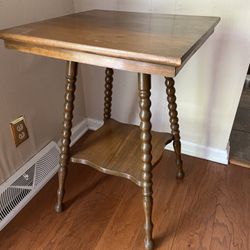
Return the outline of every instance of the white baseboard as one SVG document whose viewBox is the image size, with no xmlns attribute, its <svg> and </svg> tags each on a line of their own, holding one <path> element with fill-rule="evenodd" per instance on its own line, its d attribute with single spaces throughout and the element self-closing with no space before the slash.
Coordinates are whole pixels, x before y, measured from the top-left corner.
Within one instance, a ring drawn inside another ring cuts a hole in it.
<svg viewBox="0 0 250 250">
<path fill-rule="evenodd" d="M 195 157 L 208 160 L 211 161 L 227 165 L 229 160 L 229 148 L 228 148 L 224 150 L 219 149 L 205 146 L 181 140 L 181 152 L 184 154 Z M 172 144 L 168 144 L 165 148 L 165 149 L 173 151 L 173 146 Z"/>
<path fill-rule="evenodd" d="M 88 124 L 88 120 L 86 117 L 85 119 L 72 128 L 71 144 L 70 144 L 71 146 L 75 144 L 88 130 L 89 129 Z"/>
<path fill-rule="evenodd" d="M 182 140 L 182 153 L 188 155 L 199 158 L 227 165 L 229 160 L 229 146 L 224 150 L 219 149 L 205 146 Z M 97 130 L 103 123 L 102 121 L 88 118 L 87 120 L 88 126 L 89 129 L 93 130 Z M 166 149 L 173 151 L 173 147 L 172 144 L 166 145 Z"/>
<path fill-rule="evenodd" d="M 102 126 L 103 125 L 103 121 L 102 120 L 98 120 L 90 118 L 86 119 L 88 120 L 88 128 L 91 130 L 96 130 Z"/>
</svg>

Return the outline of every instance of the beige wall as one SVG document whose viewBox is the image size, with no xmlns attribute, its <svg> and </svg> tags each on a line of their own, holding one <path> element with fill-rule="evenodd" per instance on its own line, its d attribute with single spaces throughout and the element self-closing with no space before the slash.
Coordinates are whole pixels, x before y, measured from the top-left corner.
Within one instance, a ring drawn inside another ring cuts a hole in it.
<svg viewBox="0 0 250 250">
<path fill-rule="evenodd" d="M 64 93 L 64 78 L 65 66 L 63 62 L 56 60 L 30 55 L 8 50 L 4 48 L 3 42 L 0 42 L 0 144 L 0 183 L 2 182 L 18 169 L 26 161 L 48 143 L 52 140 L 58 141 L 62 125 L 62 113 Z M 66 14 L 74 12 L 72 1 L 64 0 L 45 0 L 41 1 L 27 0 L 0 0 L 0 29 Z M 11 136 L 9 122 L 21 115 L 25 116 L 30 138 L 16 149 Z M 83 93 L 82 84 L 79 84 L 75 116 L 75 123 L 83 119 L 84 115 Z"/>
<path fill-rule="evenodd" d="M 221 16 L 222 20 L 213 35 L 199 51 L 195 54 L 176 78 L 177 84 L 177 93 L 182 139 L 187 142 L 200 148 L 226 151 L 230 133 L 244 81 L 250 59 L 250 31 L 249 27 L 250 19 L 250 0 L 220 0 L 207 0 L 203 1 L 191 0 L 187 1 L 183 0 L 129 0 L 112 0 L 106 1 L 74 0 L 76 12 L 91 9 L 109 9 L 166 13 Z M 138 122 L 135 110 L 137 103 L 137 94 L 134 86 L 137 80 L 136 74 L 116 71 L 115 79 L 113 113 L 115 117 L 123 121 Z M 84 84 L 87 95 L 86 104 L 87 116 L 92 118 L 101 119 L 103 94 L 99 91 L 103 86 L 104 69 L 84 66 L 82 70 L 84 77 Z M 153 75 L 153 87 L 152 94 L 153 128 L 159 130 L 168 130 L 165 90 L 162 77 Z"/>
<path fill-rule="evenodd" d="M 250 42 L 250 2 L 246 0 L 196 1 L 172 0 L 168 1 L 162 0 L 135 0 L 131 1 L 117 0 L 98 1 L 94 0 L 52 0 L 35 1 L 31 0 L 0 0 L 0 29 L 75 12 L 93 8 L 170 13 L 222 16 L 222 20 L 215 33 L 200 50 L 193 57 L 177 77 L 177 94 L 182 135 L 183 140 L 206 147 L 225 150 L 227 144 L 242 87 L 249 62 L 250 52 L 249 46 Z M 51 140 L 58 140 L 60 135 L 62 114 L 64 79 L 64 63 L 56 60 L 19 53 L 5 49 L 2 42 L 0 42 L 0 88 L 0 183 L 11 175 L 19 167 Z M 74 122 L 78 122 L 84 118 L 83 85 L 87 92 L 85 101 L 87 116 L 91 118 L 101 119 L 103 110 L 103 81 L 104 69 L 90 66 L 82 66 L 81 71 L 84 76 L 84 81 L 80 79 L 78 86 L 75 117 Z M 138 122 L 137 92 L 134 86 L 137 82 L 137 74 L 131 73 L 116 71 L 114 88 L 113 113 L 117 119 L 134 123 Z M 165 90 L 162 77 L 153 75 L 153 85 L 152 96 L 153 128 L 159 130 L 168 130 Z M 30 139 L 16 149 L 13 143 L 9 127 L 9 122 L 22 114 L 25 115 L 30 135 Z"/>
</svg>

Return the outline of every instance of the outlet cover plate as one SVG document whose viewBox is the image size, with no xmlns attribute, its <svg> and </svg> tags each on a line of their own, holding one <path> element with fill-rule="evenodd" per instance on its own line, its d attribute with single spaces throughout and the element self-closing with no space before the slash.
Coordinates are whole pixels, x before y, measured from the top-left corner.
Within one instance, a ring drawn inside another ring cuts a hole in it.
<svg viewBox="0 0 250 250">
<path fill-rule="evenodd" d="M 16 147 L 20 145 L 22 143 L 29 138 L 27 127 L 26 128 L 24 116 L 21 116 L 15 120 L 11 122 L 10 121 L 10 125 L 12 133 Z"/>
</svg>

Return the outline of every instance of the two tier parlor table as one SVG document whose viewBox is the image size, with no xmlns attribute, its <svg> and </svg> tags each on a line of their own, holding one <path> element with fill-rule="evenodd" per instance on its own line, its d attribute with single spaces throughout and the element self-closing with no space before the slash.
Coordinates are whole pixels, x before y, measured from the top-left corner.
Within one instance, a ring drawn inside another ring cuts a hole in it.
<svg viewBox="0 0 250 250">
<path fill-rule="evenodd" d="M 183 179 L 184 175 L 181 157 L 181 147 L 174 82 L 174 78 L 190 58 L 201 46 L 213 32 L 220 18 L 216 17 L 190 16 L 96 10 L 92 10 L 16 27 L 0 31 L 0 38 L 3 39 L 7 48 L 42 56 L 50 57 L 66 61 L 66 81 L 64 115 L 60 161 L 58 199 L 56 206 L 56 211 L 61 213 L 64 194 L 64 185 L 68 161 L 88 165 L 102 172 L 130 179 L 142 189 L 143 201 L 145 216 L 145 248 L 150 250 L 154 247 L 152 236 L 153 225 L 151 217 L 153 201 L 152 182 L 152 169 L 160 159 L 163 153 L 165 145 L 173 141 L 176 156 L 177 172 L 177 178 Z M 89 136 L 83 143 L 79 152 L 70 152 L 70 142 L 74 103 L 73 105 L 78 63 L 101 66 L 106 68 L 105 75 L 104 120 L 103 126 Z M 121 123 L 111 118 L 112 90 L 114 69 L 126 70 L 138 73 L 138 90 L 141 122 L 139 126 Z M 151 131 L 150 93 L 151 85 L 151 74 L 157 74 L 165 77 L 166 91 L 171 129 L 171 133 L 166 133 Z"/>
</svg>

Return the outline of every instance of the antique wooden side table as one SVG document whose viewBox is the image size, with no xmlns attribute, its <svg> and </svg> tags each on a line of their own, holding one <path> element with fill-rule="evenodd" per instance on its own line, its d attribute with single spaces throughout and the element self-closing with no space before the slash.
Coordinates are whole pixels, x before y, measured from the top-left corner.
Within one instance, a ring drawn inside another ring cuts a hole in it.
<svg viewBox="0 0 250 250">
<path fill-rule="evenodd" d="M 189 59 L 200 47 L 213 32 L 220 18 L 212 17 L 153 14 L 110 11 L 94 10 L 12 28 L 0 32 L 0 38 L 4 40 L 6 47 L 20 51 L 59 59 L 67 61 L 66 86 L 62 140 L 60 160 L 58 197 L 56 212 L 61 212 L 64 193 L 64 185 L 68 161 L 85 164 L 106 173 L 127 178 L 142 188 L 145 217 L 145 249 L 153 249 L 152 231 L 153 227 L 151 216 L 152 212 L 152 169 L 160 159 L 163 153 L 165 145 L 173 141 L 176 156 L 177 172 L 177 178 L 183 178 L 184 174 L 182 166 L 180 137 L 174 83 L 173 79 Z M 104 125 L 86 139 L 79 152 L 70 153 L 70 141 L 73 115 L 75 86 L 78 63 L 83 63 L 106 67 L 104 109 Z M 119 122 L 111 119 L 111 112 L 113 73 L 113 68 L 135 72 L 139 72 L 138 90 L 140 101 L 140 127 Z M 167 97 L 171 128 L 171 133 L 161 133 L 151 131 L 150 93 L 151 85 L 151 74 L 163 75 L 165 79 Z"/>
</svg>

